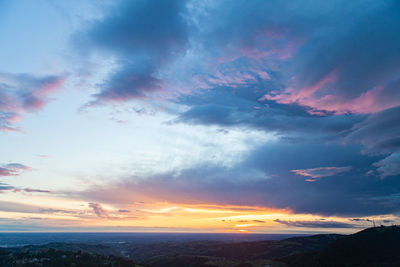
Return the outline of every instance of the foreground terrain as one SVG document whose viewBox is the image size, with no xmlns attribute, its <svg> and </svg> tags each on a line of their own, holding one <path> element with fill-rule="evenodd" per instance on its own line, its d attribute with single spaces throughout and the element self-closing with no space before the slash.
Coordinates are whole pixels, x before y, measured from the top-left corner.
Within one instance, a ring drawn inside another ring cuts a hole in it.
<svg viewBox="0 0 400 267">
<path fill-rule="evenodd" d="M 330 234 L 288 238 L 281 240 L 242 242 L 205 241 L 185 242 L 164 242 L 149 244 L 126 243 L 100 244 L 96 245 L 76 243 L 51 243 L 43 245 L 34 245 L 0 249 L 0 266 L 142 266 L 239 266 L 243 267 L 258 266 L 300 266 L 400 266 L 400 227 L 396 226 L 385 227 L 383 226 L 367 229 L 351 235 L 344 235 Z"/>
</svg>

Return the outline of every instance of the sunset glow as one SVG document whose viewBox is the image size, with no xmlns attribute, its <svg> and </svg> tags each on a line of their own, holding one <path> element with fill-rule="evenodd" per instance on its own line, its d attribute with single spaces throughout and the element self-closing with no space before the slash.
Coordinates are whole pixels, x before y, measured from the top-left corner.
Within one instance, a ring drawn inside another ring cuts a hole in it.
<svg viewBox="0 0 400 267">
<path fill-rule="evenodd" d="M 212 1 L 190 0 L 148 1 L 80 1 L 25 0 L 21 1 L 0 1 L 0 78 L 0 231 L 111 232 L 288 233 L 352 233 L 375 223 L 385 225 L 400 224 L 400 33 L 399 6 L 396 1 L 339 1 L 335 4 L 329 1 Z"/>
</svg>

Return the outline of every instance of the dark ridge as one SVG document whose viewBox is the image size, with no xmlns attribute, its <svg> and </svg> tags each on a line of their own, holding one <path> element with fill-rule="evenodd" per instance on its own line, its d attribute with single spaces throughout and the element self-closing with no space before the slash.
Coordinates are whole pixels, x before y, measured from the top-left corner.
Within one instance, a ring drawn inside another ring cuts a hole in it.
<svg viewBox="0 0 400 267">
<path fill-rule="evenodd" d="M 290 256 L 280 259 L 290 266 L 296 267 L 309 266 L 327 266 L 331 267 L 338 266 L 386 266 L 400 266 L 400 226 L 382 226 L 380 227 L 369 228 L 359 232 L 334 241 L 325 248 L 319 252 L 314 253 L 300 254 Z"/>
</svg>

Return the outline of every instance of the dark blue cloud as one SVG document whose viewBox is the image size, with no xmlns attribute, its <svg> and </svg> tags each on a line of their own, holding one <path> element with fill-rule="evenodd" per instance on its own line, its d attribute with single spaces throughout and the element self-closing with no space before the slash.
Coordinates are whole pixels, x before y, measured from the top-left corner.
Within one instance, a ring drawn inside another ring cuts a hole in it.
<svg viewBox="0 0 400 267">
<path fill-rule="evenodd" d="M 105 203 L 128 203 L 133 198 L 150 196 L 160 201 L 166 201 L 174 203 L 204 204 L 211 203 L 225 205 L 265 206 L 270 208 L 289 209 L 297 213 L 306 213 L 326 215 L 353 216 L 364 216 L 396 213 L 400 212 L 398 195 L 400 186 L 399 176 L 391 176 L 384 179 L 367 173 L 372 169 L 377 169 L 372 164 L 382 158 L 378 156 L 373 157 L 361 154 L 358 146 L 340 146 L 332 144 L 268 144 L 253 151 L 247 159 L 231 168 L 207 164 L 147 177 L 126 177 L 120 182 L 104 186 L 94 186 L 81 194 L 84 198 Z M 353 166 L 345 172 L 328 176 L 313 182 L 308 182 L 305 177 L 297 175 L 289 170 L 331 166 L 340 167 Z M 117 196 L 114 192 L 120 192 Z"/>
<path fill-rule="evenodd" d="M 349 130 L 357 123 L 364 119 L 365 115 L 353 115 L 323 116 L 311 115 L 307 113 L 307 109 L 293 104 L 285 105 L 272 103 L 268 106 L 262 105 L 257 101 L 257 97 L 251 96 L 249 92 L 247 95 L 240 95 L 238 88 L 233 94 L 229 88 L 221 92 L 209 93 L 201 99 L 203 103 L 191 100 L 187 100 L 191 104 L 191 108 L 179 115 L 175 122 L 181 122 L 193 124 L 216 125 L 227 127 L 247 127 L 292 136 L 312 137 L 316 139 L 324 137 L 336 138 L 336 135 L 344 131 Z M 252 88 L 245 88 L 248 93 Z"/>
<path fill-rule="evenodd" d="M 400 68 L 396 50 L 400 43 L 399 22 L 396 15 L 399 9 L 398 3 L 394 1 L 386 1 L 378 3 L 373 1 L 354 1 L 350 4 L 314 1 L 303 2 L 299 1 L 282 2 L 278 1 L 220 1 L 216 4 L 205 7 L 205 11 L 197 18 L 200 31 L 194 34 L 196 42 L 207 44 L 200 52 L 206 54 L 211 51 L 214 57 L 225 59 L 224 64 L 217 60 L 213 63 L 226 70 L 226 65 L 243 70 L 253 70 L 257 61 L 257 69 L 269 74 L 269 79 L 256 75 L 257 82 L 252 81 L 232 87 L 231 94 L 237 94 L 238 88 L 245 88 L 260 99 L 265 94 L 262 104 L 273 105 L 274 102 L 292 106 L 302 106 L 304 110 L 310 113 L 329 115 L 347 113 L 374 113 L 400 104 L 400 96 L 397 91 Z M 193 122 L 197 113 L 199 114 L 199 123 L 212 121 L 213 117 L 206 119 L 206 107 L 202 106 L 202 112 L 191 112 L 186 117 Z M 215 100 L 205 97 L 202 104 L 214 109 Z M 221 91 L 221 85 L 217 83 L 211 90 Z M 290 47 L 289 51 L 279 50 L 286 45 Z M 183 98 L 182 103 L 188 104 L 187 98 Z M 210 94 L 208 89 L 204 94 Z"/>
<path fill-rule="evenodd" d="M 335 102 L 345 101 L 359 97 L 363 93 L 378 86 L 384 86 L 384 90 L 379 95 L 376 100 L 379 104 L 380 98 L 384 98 L 391 94 L 391 85 L 393 81 L 398 80 L 400 72 L 399 60 L 397 50 L 400 43 L 399 26 L 397 15 L 400 7 L 397 1 L 384 1 L 378 3 L 374 1 L 352 1 L 351 5 L 343 1 L 330 2 L 310 1 L 291 1 L 287 2 L 277 1 L 224 1 L 207 9 L 208 13 L 202 18 L 209 21 L 204 31 L 206 35 L 198 38 L 204 38 L 212 44 L 209 48 L 221 54 L 228 52 L 227 46 L 236 46 L 247 51 L 257 50 L 258 52 L 281 53 L 275 43 L 281 46 L 292 44 L 294 50 L 291 57 L 280 60 L 273 56 L 267 59 L 277 62 L 275 67 L 282 73 L 280 81 L 285 84 L 284 89 L 290 86 L 300 90 L 305 87 L 313 86 L 333 72 L 336 77 L 332 87 L 325 88 L 325 92 L 319 89 L 314 98 L 322 97 L 332 93 L 336 98 Z M 391 105 L 399 104 L 399 96 L 396 94 L 397 102 Z M 317 104 L 315 108 L 324 108 Z M 245 53 L 241 56 L 250 56 Z"/>
<path fill-rule="evenodd" d="M 102 89 L 99 93 L 94 95 L 97 99 L 106 99 L 110 101 L 124 101 L 131 98 L 142 98 L 146 96 L 146 93 L 150 93 L 162 90 L 162 81 L 146 73 L 147 72 L 141 73 L 131 69 L 129 66 L 123 66 L 112 75 L 105 83 L 101 85 Z"/>
<path fill-rule="evenodd" d="M 96 101 L 118 100 L 122 101 L 145 97 L 149 94 L 163 90 L 175 90 L 174 85 L 187 88 L 173 102 L 188 108 L 171 123 L 215 125 L 228 129 L 232 127 L 272 132 L 280 138 L 275 144 L 264 145 L 254 150 L 243 162 L 232 168 L 217 166 L 196 166 L 185 170 L 156 175 L 142 179 L 131 177 L 113 187 L 120 187 L 135 194 L 139 192 L 158 197 L 162 200 L 198 202 L 207 201 L 224 204 L 251 205 L 262 205 L 279 208 L 289 208 L 297 212 L 325 214 L 354 215 L 386 214 L 399 212 L 399 139 L 400 133 L 399 120 L 400 36 L 399 5 L 397 1 L 292 1 L 223 1 L 201 2 L 132 1 L 119 4 L 103 19 L 94 23 L 81 35 L 83 47 L 106 53 L 117 59 L 119 67 L 101 86 Z M 96 188 L 83 193 L 97 201 L 127 201 L 128 196 L 116 196 L 103 188 Z M 319 180 L 309 181 L 295 170 L 337 170 Z"/>
<path fill-rule="evenodd" d="M 376 114 L 371 115 L 365 120 L 359 123 L 355 124 L 346 137 L 346 142 L 358 142 L 364 145 L 364 152 L 371 154 L 386 154 L 400 151 L 400 124 L 398 123 L 400 120 L 400 106 L 385 110 Z"/>
<path fill-rule="evenodd" d="M 89 37 L 95 46 L 120 54 L 123 56 L 129 54 L 133 55 L 142 53 L 151 58 L 162 60 L 168 57 L 185 46 L 187 41 L 187 27 L 183 20 L 183 12 L 185 8 L 185 1 L 149 1 L 138 0 L 134 1 L 123 1 L 110 11 L 105 18 L 95 23 L 88 31 Z"/>
<path fill-rule="evenodd" d="M 183 14 L 185 7 L 185 1 L 122 1 L 112 8 L 103 19 L 94 22 L 85 30 L 75 35 L 74 41 L 77 48 L 86 54 L 94 51 L 99 51 L 117 59 L 118 69 L 100 87 L 100 92 L 94 96 L 99 101 L 125 101 L 134 98 L 142 97 L 147 93 L 161 90 L 160 82 L 157 77 L 157 71 L 169 61 L 180 55 L 187 45 L 187 25 L 184 21 Z"/>
<path fill-rule="evenodd" d="M 320 119 L 316 116 L 309 118 L 305 113 L 330 117 L 335 114 L 350 113 L 374 113 L 400 104 L 400 97 L 396 92 L 400 71 L 395 51 L 400 43 L 398 21 L 396 16 L 399 6 L 396 1 L 353 1 L 350 5 L 344 1 L 335 2 L 301 1 L 217 1 L 213 3 L 200 3 L 196 1 L 122 1 L 109 10 L 104 18 L 94 22 L 75 38 L 81 49 L 87 51 L 101 51 L 106 55 L 116 58 L 119 66 L 100 87 L 100 92 L 94 95 L 98 102 L 109 100 L 123 101 L 144 97 L 155 92 L 171 88 L 171 84 L 183 83 L 183 87 L 189 87 L 195 90 L 179 98 L 178 103 L 188 105 L 191 109 L 179 117 L 178 121 L 206 124 L 261 126 L 268 129 L 285 131 L 300 128 L 312 129 L 314 124 L 324 130 L 331 129 L 341 132 L 360 120 L 360 116 Z M 167 77 L 159 74 L 169 68 Z M 183 72 L 179 76 L 174 71 Z"/>
</svg>

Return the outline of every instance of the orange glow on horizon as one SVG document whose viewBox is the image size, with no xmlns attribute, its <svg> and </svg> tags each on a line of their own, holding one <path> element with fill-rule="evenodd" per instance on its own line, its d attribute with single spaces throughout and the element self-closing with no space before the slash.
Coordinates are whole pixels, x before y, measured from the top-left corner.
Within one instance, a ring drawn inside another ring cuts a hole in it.
<svg viewBox="0 0 400 267">
<path fill-rule="evenodd" d="M 66 229 L 70 231 L 116 231 L 139 232 L 175 232 L 242 233 L 279 233 L 300 229 L 290 225 L 290 222 L 303 221 L 317 222 L 326 219 L 322 217 L 308 214 L 296 214 L 289 210 L 255 206 L 221 205 L 213 203 L 191 204 L 160 202 L 135 202 L 129 205 L 119 205 L 91 203 L 66 198 L 54 197 L 48 195 L 24 196 L 14 199 L 6 194 L 1 194 L 0 201 L 16 206 L 14 211 L 0 211 L 0 216 L 11 222 L 21 222 L 33 228 L 40 226 L 48 231 L 59 231 L 56 229 Z M 343 221 L 346 219 L 333 217 L 328 220 Z M 52 206 L 44 205 L 51 202 Z"/>
</svg>

